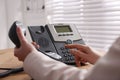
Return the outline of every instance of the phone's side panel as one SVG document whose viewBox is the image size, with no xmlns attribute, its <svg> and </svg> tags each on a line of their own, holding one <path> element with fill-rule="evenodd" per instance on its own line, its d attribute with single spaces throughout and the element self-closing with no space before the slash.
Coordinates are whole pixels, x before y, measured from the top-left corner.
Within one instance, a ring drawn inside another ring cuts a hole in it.
<svg viewBox="0 0 120 80">
<path fill-rule="evenodd" d="M 38 50 L 43 52 L 45 54 L 55 59 L 57 59 L 60 60 L 58 56 L 59 55 L 54 55 L 57 53 L 55 48 L 50 38 L 48 33 L 45 28 L 46 27 L 40 26 L 30 26 L 28 27 L 32 40 L 41 46 L 40 47 Z M 56 58 L 56 57 L 57 57 L 58 58 Z"/>
</svg>

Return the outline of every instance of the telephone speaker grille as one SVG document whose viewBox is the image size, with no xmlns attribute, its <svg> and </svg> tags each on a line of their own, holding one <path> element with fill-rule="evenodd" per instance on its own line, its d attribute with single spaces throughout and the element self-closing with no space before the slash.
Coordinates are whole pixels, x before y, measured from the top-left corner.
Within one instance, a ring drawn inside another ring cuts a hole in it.
<svg viewBox="0 0 120 80">
<path fill-rule="evenodd" d="M 43 37 L 42 37 L 38 39 L 38 44 L 42 47 L 48 47 L 49 46 L 49 42 L 48 39 L 47 39 Z"/>
</svg>

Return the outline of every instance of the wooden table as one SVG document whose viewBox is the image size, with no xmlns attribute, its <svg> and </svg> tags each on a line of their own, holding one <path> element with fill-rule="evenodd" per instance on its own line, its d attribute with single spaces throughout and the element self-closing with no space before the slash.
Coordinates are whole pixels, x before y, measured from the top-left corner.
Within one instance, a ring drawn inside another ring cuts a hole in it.
<svg viewBox="0 0 120 80">
<path fill-rule="evenodd" d="M 17 68 L 22 67 L 22 65 L 23 63 L 19 61 L 15 56 L 14 58 L 13 49 L 6 49 L 4 50 L 0 50 L 0 68 Z M 0 78 L 0 80 L 31 80 L 31 79 L 28 75 L 23 72 L 21 72 L 19 73 L 10 75 L 6 77 L 2 78 Z M 3 70 L 0 70 L 1 73 Z"/>
<path fill-rule="evenodd" d="M 22 67 L 23 63 L 18 60 L 14 55 L 13 53 L 14 53 L 13 49 L 3 49 L 5 50 L 0 50 L 0 68 L 17 68 Z M 0 78 L 0 80 L 31 80 L 31 77 L 24 72 L 20 72 L 20 73 L 10 75 L 6 77 L 2 78 Z M 79 68 L 85 69 L 87 69 L 92 65 L 86 65 L 88 66 L 83 66 Z M 1 69 L 0 72 L 2 72 Z"/>
</svg>

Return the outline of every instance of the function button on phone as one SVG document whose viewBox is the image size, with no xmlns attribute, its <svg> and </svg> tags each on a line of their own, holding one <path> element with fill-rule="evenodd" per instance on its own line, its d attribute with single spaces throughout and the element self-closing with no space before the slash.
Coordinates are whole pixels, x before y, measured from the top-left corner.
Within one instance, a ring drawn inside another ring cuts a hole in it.
<svg viewBox="0 0 120 80">
<path fill-rule="evenodd" d="M 64 57 L 67 57 L 67 54 L 65 54 Z"/>
<path fill-rule="evenodd" d="M 63 49 L 62 53 L 66 53 L 65 49 L 64 51 Z"/>
<path fill-rule="evenodd" d="M 70 60 L 74 60 L 74 57 L 70 57 Z"/>
<path fill-rule="evenodd" d="M 60 36 L 62 36 L 62 34 L 57 35 Z"/>
<path fill-rule="evenodd" d="M 72 40 L 68 39 L 66 42 L 66 44 L 72 44 L 74 42 Z"/>
<path fill-rule="evenodd" d="M 63 50 L 66 48 L 62 47 L 59 49 Z"/>
<path fill-rule="evenodd" d="M 63 36 L 66 36 L 66 34 L 63 34 Z"/>
<path fill-rule="evenodd" d="M 74 34 L 69 34 L 72 35 Z"/>
<path fill-rule="evenodd" d="M 68 56 L 67 58 L 65 58 L 66 61 L 70 61 L 69 60 Z"/>
<path fill-rule="evenodd" d="M 65 50 L 67 51 L 65 52 L 70 53 L 70 50 L 68 49 Z"/>
<path fill-rule="evenodd" d="M 69 53 L 68 53 L 67 52 L 68 56 L 72 55 Z"/>
<path fill-rule="evenodd" d="M 68 34 L 58 34 L 58 36 L 68 36 Z"/>
</svg>

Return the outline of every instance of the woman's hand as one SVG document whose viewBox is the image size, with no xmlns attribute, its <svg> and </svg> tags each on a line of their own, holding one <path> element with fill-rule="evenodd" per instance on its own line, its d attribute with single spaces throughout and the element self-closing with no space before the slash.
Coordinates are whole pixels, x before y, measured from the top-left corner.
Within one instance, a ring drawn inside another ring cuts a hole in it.
<svg viewBox="0 0 120 80">
<path fill-rule="evenodd" d="M 79 66 L 81 61 L 82 60 L 86 61 L 92 64 L 93 64 L 98 60 L 100 56 L 95 53 L 97 52 L 94 51 L 89 47 L 85 45 L 71 44 L 67 45 L 65 45 L 66 48 L 70 48 L 70 53 L 72 53 L 74 55 L 77 66 Z"/>
<path fill-rule="evenodd" d="M 21 28 L 19 27 L 17 27 L 17 34 L 20 41 L 21 46 L 19 47 L 21 48 L 15 48 L 14 51 L 14 56 L 15 54 L 16 58 L 17 56 L 20 61 L 24 61 L 26 57 L 29 53 L 33 51 L 38 51 L 35 49 L 40 47 L 34 42 L 31 44 L 29 43 L 23 34 Z"/>
</svg>

